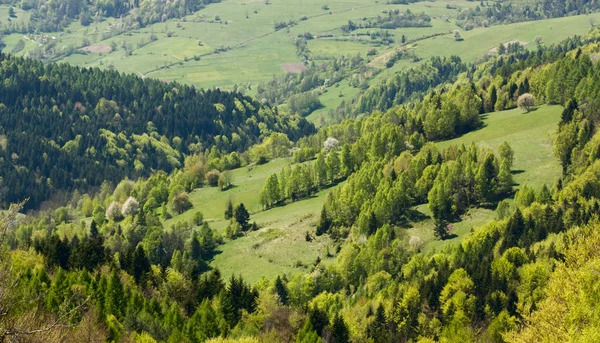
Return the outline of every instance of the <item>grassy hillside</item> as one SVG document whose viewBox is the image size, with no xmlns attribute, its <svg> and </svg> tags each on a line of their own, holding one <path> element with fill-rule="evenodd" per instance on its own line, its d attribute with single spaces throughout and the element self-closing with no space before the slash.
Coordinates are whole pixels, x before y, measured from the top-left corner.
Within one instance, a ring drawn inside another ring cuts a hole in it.
<svg viewBox="0 0 600 343">
<path fill-rule="evenodd" d="M 562 110 L 562 106 L 548 106 L 544 105 L 529 113 L 525 113 L 518 109 L 496 112 L 484 115 L 483 121 L 485 126 L 481 129 L 467 134 L 455 139 L 437 143 L 439 148 L 443 149 L 453 144 L 459 145 L 463 144 L 468 145 L 474 142 L 480 146 L 495 150 L 502 142 L 507 141 L 514 150 L 515 157 L 513 171 L 516 187 L 525 184 L 539 189 L 544 183 L 550 186 L 561 176 L 561 168 L 557 158 L 553 155 L 552 144 Z M 463 215 L 460 222 L 453 224 L 455 237 L 442 241 L 436 240 L 433 234 L 433 219 L 428 218 L 414 224 L 407 230 L 408 236 L 419 236 L 425 244 L 427 250 L 434 249 L 438 250 L 446 245 L 458 242 L 471 233 L 475 229 L 496 218 L 495 210 L 483 208 L 472 208 L 467 214 Z M 418 211 L 429 217 L 431 213 L 426 204 L 415 207 Z"/>
<path fill-rule="evenodd" d="M 290 163 L 290 159 L 278 159 L 265 164 L 249 168 L 240 168 L 232 171 L 235 187 L 225 191 L 207 187 L 195 190 L 190 195 L 194 208 L 163 223 L 167 228 L 181 220 L 189 221 L 194 213 L 199 210 L 217 233 L 222 234 L 230 221 L 224 219 L 224 212 L 229 198 L 235 204 L 244 203 L 251 213 L 250 222 L 255 221 L 261 229 L 219 246 L 219 252 L 211 263 L 212 267 L 218 267 L 224 275 L 239 274 L 252 283 L 256 282 L 263 276 L 271 278 L 279 274 L 305 272 L 308 265 L 312 264 L 317 258 L 326 259 L 326 246 L 329 245 L 332 254 L 336 251 L 330 239 L 325 236 L 314 237 L 314 226 L 322 207 L 328 190 L 321 191 L 315 197 L 264 211 L 258 201 L 258 195 L 268 176 Z M 314 239 L 310 243 L 305 240 L 307 230 L 312 233 Z"/>
<path fill-rule="evenodd" d="M 470 144 L 474 142 L 481 146 L 488 147 L 494 150 L 504 141 L 509 142 L 515 153 L 514 170 L 514 179 L 517 184 L 525 184 L 538 188 L 545 184 L 551 186 L 561 175 L 561 169 L 558 159 L 554 156 L 552 148 L 553 138 L 556 132 L 562 110 L 562 106 L 542 106 L 528 114 L 518 109 L 492 113 L 484 115 L 484 128 L 455 139 L 438 143 L 439 148 L 444 148 L 452 144 Z"/>
<path fill-rule="evenodd" d="M 215 188 L 202 188 L 190 193 L 194 208 L 165 222 L 166 228 L 180 220 L 189 220 L 195 211 L 200 210 L 216 231 L 222 234 L 229 221 L 222 218 L 228 198 L 235 204 L 243 202 L 251 213 L 251 221 L 256 221 L 261 229 L 218 247 L 220 251 L 210 265 L 217 267 L 226 275 L 233 273 L 242 275 L 251 282 L 258 281 L 263 275 L 269 277 L 284 273 L 290 274 L 306 272 L 305 266 L 315 261 L 318 255 L 321 259 L 326 259 L 326 246 L 333 255 L 335 250 L 332 240 L 322 237 L 306 243 L 305 236 L 307 231 L 313 232 L 328 190 L 321 191 L 316 197 L 264 211 L 258 202 L 258 195 L 268 175 L 278 171 L 291 160 L 278 159 L 251 169 L 241 168 L 233 171 L 235 187 L 223 192 Z M 496 150 L 503 141 L 508 141 L 515 151 L 514 174 L 515 182 L 540 188 L 543 183 L 550 185 L 561 175 L 561 167 L 552 152 L 552 141 L 562 110 L 561 106 L 542 106 L 528 114 L 518 109 L 492 113 L 484 115 L 484 127 L 456 139 L 437 143 L 442 150 L 452 144 L 469 144 L 473 143 Z M 454 244 L 470 234 L 472 230 L 483 225 L 497 216 L 493 209 L 475 208 L 463 216 L 461 221 L 454 224 L 454 237 L 445 241 L 436 240 L 433 235 L 433 223 L 426 203 L 415 207 L 427 217 L 407 227 L 407 236 L 419 236 L 425 244 L 426 249 L 439 249 L 448 244 Z"/>
</svg>

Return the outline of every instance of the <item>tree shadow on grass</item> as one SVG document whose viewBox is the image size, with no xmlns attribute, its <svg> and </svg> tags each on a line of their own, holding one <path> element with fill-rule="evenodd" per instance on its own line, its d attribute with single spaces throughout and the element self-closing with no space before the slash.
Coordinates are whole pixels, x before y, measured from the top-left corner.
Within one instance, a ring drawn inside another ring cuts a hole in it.
<svg viewBox="0 0 600 343">
<path fill-rule="evenodd" d="M 447 240 L 451 240 L 459 237 L 456 233 L 453 233 L 449 234 L 445 239 L 444 237 L 443 241 Z"/>
<path fill-rule="evenodd" d="M 406 215 L 407 220 L 414 222 L 419 222 L 430 218 L 431 217 L 417 210 L 413 209 L 409 209 L 408 213 Z"/>
<path fill-rule="evenodd" d="M 473 129 L 466 132 L 461 133 L 453 137 L 449 138 L 450 139 L 456 139 L 461 137 L 467 134 L 475 132 L 483 129 L 487 127 L 488 126 L 487 123 L 482 122 L 479 126 Z M 483 114 L 479 117 L 483 120 L 487 118 L 488 114 Z M 440 140 L 440 141 L 444 141 L 448 139 L 442 139 L 444 140 Z"/>
</svg>

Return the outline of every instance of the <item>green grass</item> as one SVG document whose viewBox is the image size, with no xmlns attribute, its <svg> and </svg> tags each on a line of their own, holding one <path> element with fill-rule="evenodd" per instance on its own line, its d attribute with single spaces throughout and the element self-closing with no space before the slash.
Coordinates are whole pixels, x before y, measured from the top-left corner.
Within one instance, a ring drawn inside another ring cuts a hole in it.
<svg viewBox="0 0 600 343">
<path fill-rule="evenodd" d="M 318 126 L 331 122 L 331 119 L 328 113 L 330 110 L 334 110 L 340 105 L 342 101 L 349 102 L 360 92 L 361 89 L 350 86 L 347 81 L 341 81 L 331 87 L 327 88 L 327 92 L 323 93 L 319 98 L 324 107 L 315 111 L 308 116 L 307 117 L 308 120 L 314 123 Z"/>
<path fill-rule="evenodd" d="M 200 210 L 217 234 L 222 234 L 230 221 L 223 219 L 227 201 L 231 199 L 234 204 L 244 203 L 251 213 L 250 222 L 256 221 L 260 229 L 219 246 L 219 252 L 210 263 L 212 267 L 219 268 L 224 275 L 239 274 L 252 283 L 256 282 L 263 276 L 270 278 L 281 274 L 305 273 L 317 257 L 326 260 L 326 246 L 330 245 L 331 252 L 334 252 L 333 243 L 326 236 L 318 237 L 308 243 L 305 238 L 307 230 L 314 236 L 314 227 L 324 202 L 328 190 L 323 190 L 314 197 L 264 211 L 258 200 L 258 195 L 269 175 L 280 170 L 291 161 L 288 159 L 277 159 L 263 165 L 256 166 L 251 169 L 241 168 L 232 171 L 235 187 L 222 192 L 216 188 L 206 187 L 194 190 L 190 195 L 194 207 L 184 213 L 164 222 L 165 229 L 181 220 L 190 221 L 194 213 Z"/>
<path fill-rule="evenodd" d="M 553 155 L 552 144 L 562 110 L 562 106 L 542 106 L 528 114 L 518 109 L 491 113 L 483 116 L 485 127 L 455 139 L 438 143 L 438 147 L 443 149 L 452 144 L 458 145 L 463 144 L 468 145 L 474 142 L 480 146 L 488 147 L 496 151 L 497 147 L 504 141 L 508 141 L 515 153 L 515 158 L 513 169 L 515 182 L 520 185 L 525 184 L 539 189 L 544 184 L 551 186 L 561 175 L 561 169 L 558 159 Z"/>
<path fill-rule="evenodd" d="M 474 61 L 502 42 L 515 39 L 531 42 L 537 36 L 542 36 L 545 44 L 555 43 L 573 34 L 583 34 L 590 29 L 589 18 L 600 19 L 600 14 L 564 18 L 483 28 L 462 32 L 464 42 L 455 42 L 451 35 L 418 40 L 433 34 L 448 33 L 458 28 L 454 23 L 455 9 L 446 9 L 446 3 L 455 7 L 474 7 L 479 3 L 454 0 L 443 2 L 420 2 L 408 5 L 393 5 L 377 0 L 342 0 L 332 3 L 326 0 L 312 0 L 297 2 L 290 0 L 273 0 L 268 4 L 261 0 L 238 1 L 227 0 L 207 6 L 200 11 L 184 18 L 171 20 L 106 38 L 112 27 L 121 27 L 121 19 L 110 18 L 83 28 L 76 20 L 64 32 L 47 33 L 56 38 L 56 50 L 61 51 L 69 46 L 79 48 L 83 46 L 84 40 L 97 45 L 116 45 L 118 49 L 109 53 L 76 53 L 58 60 L 81 66 L 108 68 L 170 81 L 177 81 L 203 88 L 221 87 L 230 88 L 236 85 L 251 85 L 270 80 L 273 76 L 285 73 L 281 65 L 285 63 L 299 63 L 294 42 L 295 37 L 309 31 L 317 38 L 309 41 L 310 54 L 316 62 L 342 55 L 365 54 L 370 47 L 376 47 L 379 57 L 398 47 L 402 35 L 417 42 L 409 45 L 417 55 L 425 60 L 434 55 L 458 55 L 466 61 Z M 432 26 L 423 28 L 401 28 L 388 31 L 396 38 L 392 46 L 378 46 L 368 38 L 356 34 L 376 31 L 380 29 L 361 29 L 349 34 L 340 29 L 348 20 L 359 21 L 365 17 L 375 17 L 390 8 L 428 13 L 432 19 Z M 331 87 L 320 98 L 325 107 L 308 117 L 317 124 L 330 121 L 327 113 L 338 106 L 344 100 L 349 101 L 360 90 L 349 87 L 343 80 L 337 88 Z M 400 60 L 391 69 L 385 69 L 371 81 L 372 85 L 398 71 L 419 64 L 406 60 Z M 5 36 L 6 51 L 10 52 L 24 37 L 20 33 Z M 275 32 L 274 21 L 297 21 L 295 26 Z M 25 48 L 17 54 L 24 55 L 39 47 L 38 42 L 26 41 Z M 29 13 L 16 8 L 18 20 L 29 21 Z M 139 43 L 150 40 L 150 35 L 157 35 L 158 41 L 138 48 Z M 124 44 L 132 47 L 131 53 L 127 53 L 120 47 Z M 0 17 L 8 11 L 8 6 L 0 6 Z M 374 55 L 374 67 L 384 68 Z M 332 35 L 334 38 L 318 38 L 323 35 Z M 345 94 L 343 98 L 338 97 L 340 89 Z M 30 35 L 30 39 L 37 40 L 40 36 Z M 222 48 L 227 50 L 219 53 L 214 51 Z M 327 3 L 329 10 L 321 9 Z M 201 60 L 195 60 L 193 56 L 200 56 Z M 213 21 L 217 15 L 221 21 Z"/>
<path fill-rule="evenodd" d="M 431 215 L 426 203 L 415 207 L 416 210 L 427 216 L 427 218 L 421 221 L 413 223 L 406 231 L 409 237 L 416 236 L 420 238 L 424 243 L 424 251 L 440 251 L 443 247 L 460 242 L 466 237 L 483 225 L 496 218 L 495 211 L 483 208 L 472 208 L 465 214 L 461 217 L 460 222 L 452 223 L 453 229 L 451 238 L 444 240 L 437 240 L 434 236 L 433 232 L 434 226 L 434 220 L 430 217 Z"/>
<path fill-rule="evenodd" d="M 228 223 L 224 218 L 224 212 L 229 198 L 235 204 L 243 203 L 252 215 L 263 210 L 258 201 L 258 196 L 268 176 L 275 172 L 278 172 L 287 164 L 291 162 L 287 159 L 276 159 L 263 165 L 254 166 L 250 169 L 245 167 L 236 169 L 231 171 L 233 179 L 234 187 L 222 192 L 216 187 L 205 187 L 194 190 L 189 196 L 195 208 L 164 222 L 165 227 L 169 228 L 173 224 L 181 220 L 190 221 L 194 213 L 199 210 L 203 213 L 205 220 L 209 222 L 212 228 L 217 230 L 221 234 Z"/>
<path fill-rule="evenodd" d="M 311 242 L 307 242 L 305 238 L 307 230 L 314 236 L 314 227 L 328 191 L 324 189 L 316 197 L 257 213 L 251 216 L 251 220 L 255 220 L 261 227 L 259 231 L 247 233 L 248 235 L 229 242 L 218 248 L 222 252 L 217 254 L 210 265 L 219 268 L 224 275 L 239 274 L 252 283 L 256 282 L 263 276 L 270 278 L 284 274 L 307 273 L 318 256 L 327 263 L 326 253 L 327 245 L 330 249 L 330 253 L 334 253 L 333 243 L 327 236 L 315 237 Z M 299 266 L 295 265 L 300 262 Z"/>
<path fill-rule="evenodd" d="M 489 52 L 489 50 L 496 47 L 501 43 L 513 40 L 518 40 L 529 43 L 527 48 L 535 48 L 534 38 L 541 35 L 543 44 L 550 44 L 557 43 L 575 34 L 583 34 L 589 31 L 591 27 L 589 22 L 590 18 L 600 19 L 600 13 L 593 14 L 553 19 L 494 26 L 486 28 L 478 28 L 468 31 L 460 31 L 464 41 L 457 42 L 452 35 L 448 35 L 431 38 L 417 42 L 414 48 L 416 55 L 422 58 L 427 59 L 433 56 L 446 56 L 457 55 L 467 62 L 473 62 Z"/>
<path fill-rule="evenodd" d="M 234 203 L 244 202 L 251 212 L 251 220 L 259 223 L 260 230 L 224 244 L 211 263 L 212 267 L 217 267 L 226 275 L 233 273 L 242 275 L 253 283 L 263 276 L 270 277 L 285 273 L 306 273 L 308 268 L 295 266 L 298 260 L 303 266 L 314 262 L 317 256 L 324 258 L 327 244 L 333 250 L 333 243 L 324 236 L 310 242 L 305 241 L 306 231 L 314 232 L 314 226 L 328 190 L 321 191 L 316 197 L 264 211 L 257 202 L 258 195 L 268 175 L 281 169 L 289 160 L 279 159 L 249 170 L 243 168 L 233 171 L 236 187 L 224 192 L 211 188 L 198 189 L 191 194 L 194 209 L 165 222 L 167 226 L 180 220 L 189 220 L 196 209 L 201 210 L 214 228 L 221 233 L 228 222 L 222 218 L 226 202 L 230 197 Z M 436 143 L 442 149 L 452 144 L 476 144 L 496 150 L 502 142 L 509 141 L 515 152 L 515 179 L 517 183 L 531 185 L 539 188 L 543 183 L 552 184 L 561 172 L 559 163 L 552 153 L 552 140 L 563 107 L 557 106 L 542 106 L 527 114 L 518 109 L 491 113 L 483 116 L 484 127 L 455 139 Z M 442 241 L 436 240 L 433 235 L 433 220 L 426 204 L 414 207 L 427 218 L 410 224 L 406 229 L 407 235 L 420 237 L 425 244 L 425 251 L 440 250 L 445 246 L 459 242 L 474 231 L 496 217 L 495 211 L 483 208 L 472 208 L 454 224 L 453 238 Z"/>
<path fill-rule="evenodd" d="M 528 114 L 518 109 L 496 112 L 484 115 L 484 127 L 452 140 L 438 142 L 437 146 L 442 149 L 454 144 L 458 145 L 463 144 L 468 145 L 473 142 L 482 147 L 487 147 L 497 151 L 497 147 L 504 141 L 509 142 L 515 153 L 514 170 L 514 178 L 518 186 L 525 184 L 539 188 L 544 184 L 551 185 L 561 174 L 561 169 L 557 159 L 552 154 L 552 142 L 562 110 L 562 106 L 542 106 Z M 434 222 L 426 203 L 415 207 L 416 210 L 424 215 L 426 219 L 412 223 L 407 230 L 408 236 L 419 236 L 425 244 L 424 251 L 440 250 L 445 246 L 459 242 L 467 236 L 496 217 L 495 211 L 484 208 L 472 208 L 461 217 L 460 221 L 453 223 L 453 237 L 442 241 L 435 239 L 433 234 Z"/>
</svg>

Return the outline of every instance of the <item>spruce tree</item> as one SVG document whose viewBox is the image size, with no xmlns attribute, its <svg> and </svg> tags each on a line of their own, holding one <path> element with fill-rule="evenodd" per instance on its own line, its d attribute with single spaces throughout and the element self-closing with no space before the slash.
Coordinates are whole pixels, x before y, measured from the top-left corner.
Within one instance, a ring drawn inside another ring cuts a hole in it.
<svg viewBox="0 0 600 343">
<path fill-rule="evenodd" d="M 331 329 L 331 343 L 350 343 L 350 335 L 349 330 L 342 316 L 338 313 L 334 318 Z"/>
<path fill-rule="evenodd" d="M 231 219 L 233 216 L 233 204 L 231 198 L 227 200 L 226 209 L 224 213 L 224 218 L 227 219 Z"/>
<path fill-rule="evenodd" d="M 243 231 L 247 231 L 249 227 L 248 223 L 249 221 L 250 215 L 245 206 L 242 202 L 235 208 L 234 213 L 234 217 L 236 221 L 240 226 Z"/>
<path fill-rule="evenodd" d="M 105 313 L 108 315 L 113 315 L 117 318 L 122 318 L 124 314 L 125 304 L 125 294 L 118 270 L 117 269 L 113 269 L 111 276 L 106 289 L 104 300 L 106 305 L 105 308 Z"/>
<path fill-rule="evenodd" d="M 278 276 L 275 282 L 275 290 L 277 294 L 282 305 L 286 305 L 288 301 L 288 291 L 280 276 Z"/>
<path fill-rule="evenodd" d="M 137 285 L 144 286 L 145 280 L 148 274 L 150 273 L 151 269 L 150 263 L 143 247 L 140 243 L 136 248 L 133 257 L 131 268 L 132 275 L 136 281 Z"/>
</svg>

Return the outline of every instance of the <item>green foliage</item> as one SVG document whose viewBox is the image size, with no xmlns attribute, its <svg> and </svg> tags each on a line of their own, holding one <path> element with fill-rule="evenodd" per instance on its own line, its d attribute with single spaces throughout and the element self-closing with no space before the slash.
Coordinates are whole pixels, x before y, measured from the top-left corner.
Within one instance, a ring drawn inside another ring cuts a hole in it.
<svg viewBox="0 0 600 343">
<path fill-rule="evenodd" d="M 226 219 L 231 219 L 233 216 L 233 204 L 231 198 L 229 198 L 226 205 L 226 209 L 224 213 L 225 220 Z"/>
<path fill-rule="evenodd" d="M 170 206 L 173 211 L 178 214 L 180 214 L 188 210 L 193 207 L 193 206 L 189 198 L 189 196 L 187 192 L 182 192 L 182 193 L 175 195 L 170 201 Z"/>
<path fill-rule="evenodd" d="M 304 120 L 292 115 L 285 115 L 241 95 L 214 90 L 200 92 L 192 87 L 172 83 L 168 85 L 158 80 L 144 80 L 135 75 L 124 75 L 114 71 L 96 69 L 86 72 L 66 64 L 48 64 L 2 55 L 3 66 L 0 70 L 0 77 L 12 80 L 4 85 L 0 101 L 3 105 L 2 125 L 7 144 L 0 167 L 7 192 L 6 202 L 29 197 L 28 206 L 35 206 L 57 192 L 99 186 L 103 181 L 116 182 L 128 177 L 148 176 L 153 169 L 169 171 L 182 166 L 185 154 L 191 154 L 190 147 L 215 145 L 225 153 L 248 148 L 275 130 L 294 139 L 313 131 L 313 127 Z M 22 126 L 13 120 L 27 111 L 29 119 Z M 216 102 L 224 105 L 226 110 L 220 113 L 215 107 Z M 154 132 L 146 132 L 149 121 L 153 123 Z M 8 76 L 13 68 L 21 69 L 21 73 Z M 23 180 L 44 180 L 33 185 Z M 245 111 L 239 112 L 235 103 L 242 104 Z M 40 88 L 35 85 L 41 80 L 47 85 Z M 46 130 L 48 127 L 65 129 Z M 29 168 L 35 164 L 41 168 Z M 203 115 L 188 115 L 199 112 Z"/>
<path fill-rule="evenodd" d="M 240 204 L 236 206 L 233 213 L 233 217 L 238 224 L 239 224 L 242 231 L 247 231 L 249 228 L 249 223 L 250 215 L 245 206 L 242 202 Z"/>
</svg>

